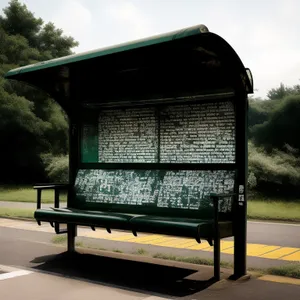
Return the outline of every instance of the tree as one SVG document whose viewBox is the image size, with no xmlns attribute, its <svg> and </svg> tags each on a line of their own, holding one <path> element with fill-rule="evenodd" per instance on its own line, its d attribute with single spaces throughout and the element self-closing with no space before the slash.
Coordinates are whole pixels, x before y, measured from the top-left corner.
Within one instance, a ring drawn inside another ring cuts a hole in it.
<svg viewBox="0 0 300 300">
<path fill-rule="evenodd" d="M 35 18 L 34 14 L 28 10 L 25 4 L 21 4 L 18 0 L 11 0 L 8 7 L 3 8 L 4 16 L 0 16 L 0 25 L 7 34 L 14 36 L 21 36 L 27 40 L 30 47 L 38 49 L 44 57 L 43 60 L 68 55 L 72 53 L 71 48 L 78 46 L 78 43 L 73 37 L 63 36 L 63 30 L 55 28 L 54 24 L 50 22 L 43 26 L 44 22 L 41 18 Z"/>
<path fill-rule="evenodd" d="M 281 85 L 277 88 L 273 88 L 267 93 L 267 97 L 271 100 L 280 100 L 290 95 L 295 95 L 300 93 L 300 86 L 298 85 L 296 85 L 292 87 L 288 87 L 286 86 L 282 83 L 279 84 Z"/>
<path fill-rule="evenodd" d="M 0 113 L 0 137 L 1 141 L 0 158 L 2 169 L 0 182 L 24 182 L 44 181 L 46 177 L 42 157 L 47 153 L 56 156 L 65 155 L 68 151 L 68 121 L 66 115 L 59 106 L 42 91 L 18 82 L 4 80 L 3 76 L 8 70 L 25 65 L 70 54 L 72 53 L 71 49 L 79 44 L 71 37 L 63 36 L 63 31 L 57 28 L 51 23 L 44 25 L 42 18 L 36 18 L 33 13 L 29 11 L 25 5 L 16 0 L 11 0 L 7 7 L 3 9 L 3 14 L 0 18 Z"/>
<path fill-rule="evenodd" d="M 78 46 L 78 42 L 74 41 L 75 40 L 71 37 L 62 36 L 63 32 L 61 29 L 56 29 L 53 23 L 49 22 L 43 28 L 39 34 L 38 37 L 39 42 L 37 48 L 44 53 L 49 53 L 54 58 L 68 55 L 72 54 L 70 49 L 74 47 Z"/>
<path fill-rule="evenodd" d="M 300 149 L 300 141 L 298 137 L 299 136 L 300 128 L 299 118 L 300 112 L 300 95 L 295 95 L 284 98 L 271 113 L 267 121 L 262 124 L 254 125 L 252 132 L 254 139 L 258 144 L 263 145 L 268 149 L 277 148 L 283 150 L 286 148 L 286 144 L 293 148 Z"/>
<path fill-rule="evenodd" d="M 25 38 L 28 42 L 31 47 L 35 47 L 37 44 L 37 36 L 40 31 L 44 21 L 40 18 L 35 18 L 33 13 L 28 10 L 25 4 L 21 4 L 18 0 L 12 0 L 9 2 L 9 6 L 3 9 L 4 15 L 0 17 L 0 24 L 7 34 L 15 36 L 21 36 Z"/>
</svg>

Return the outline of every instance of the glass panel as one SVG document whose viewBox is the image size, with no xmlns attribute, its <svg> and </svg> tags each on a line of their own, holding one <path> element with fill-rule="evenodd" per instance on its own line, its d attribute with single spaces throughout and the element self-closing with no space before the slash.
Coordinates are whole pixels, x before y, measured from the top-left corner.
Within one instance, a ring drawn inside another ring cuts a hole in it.
<svg viewBox="0 0 300 300">
<path fill-rule="evenodd" d="M 133 108 L 109 110 L 104 110 L 100 112 L 99 119 L 99 162 L 106 163 L 153 163 L 157 162 L 157 149 L 158 145 L 157 141 L 158 137 L 157 122 L 155 114 L 155 109 L 153 108 Z"/>
<path fill-rule="evenodd" d="M 75 186 L 77 196 L 80 201 L 92 203 L 107 204 L 146 205 L 152 204 L 157 207 L 162 207 L 189 209 L 196 210 L 200 208 L 211 207 L 212 203 L 207 196 L 211 193 L 233 193 L 235 171 L 219 170 L 214 171 L 184 170 L 177 171 L 155 170 L 99 170 L 92 169 L 86 170 L 80 169 L 77 175 Z M 230 203 L 226 199 L 219 209 L 225 212 L 230 209 Z"/>
<path fill-rule="evenodd" d="M 178 105 L 169 105 L 162 108 L 157 107 L 116 109 L 105 109 L 99 112 L 98 124 L 83 126 L 82 145 L 82 162 L 117 163 L 229 163 L 235 163 L 235 115 L 233 103 L 229 101 L 219 101 L 221 102 Z"/>
<path fill-rule="evenodd" d="M 233 104 L 230 102 L 221 102 L 217 103 L 213 103 L 186 105 L 170 106 L 161 112 L 160 133 L 161 138 L 160 145 L 160 163 L 234 163 L 235 159 L 235 120 Z"/>
<path fill-rule="evenodd" d="M 81 161 L 84 163 L 93 163 L 98 162 L 98 132 L 97 125 L 95 124 L 85 124 L 82 126 L 81 143 Z"/>
</svg>

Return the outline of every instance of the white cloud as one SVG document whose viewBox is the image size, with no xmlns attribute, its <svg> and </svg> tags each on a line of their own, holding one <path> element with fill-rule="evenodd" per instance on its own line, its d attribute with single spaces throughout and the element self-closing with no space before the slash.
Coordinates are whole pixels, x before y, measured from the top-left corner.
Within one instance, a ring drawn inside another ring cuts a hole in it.
<svg viewBox="0 0 300 300">
<path fill-rule="evenodd" d="M 54 12 L 50 20 L 55 24 L 55 26 L 64 30 L 64 34 L 73 36 L 77 40 L 82 44 L 84 44 L 87 36 L 88 36 L 91 28 L 92 22 L 92 15 L 90 11 L 84 6 L 80 2 L 73 0 L 65 0 L 60 2 L 60 4 Z"/>
<path fill-rule="evenodd" d="M 133 2 L 127 1 L 122 0 L 108 5 L 105 10 L 106 14 L 113 19 L 114 23 L 116 23 L 120 26 L 118 30 L 126 32 L 126 35 L 130 35 L 134 39 L 142 38 L 145 37 L 151 33 L 151 25 L 147 17 Z"/>
</svg>

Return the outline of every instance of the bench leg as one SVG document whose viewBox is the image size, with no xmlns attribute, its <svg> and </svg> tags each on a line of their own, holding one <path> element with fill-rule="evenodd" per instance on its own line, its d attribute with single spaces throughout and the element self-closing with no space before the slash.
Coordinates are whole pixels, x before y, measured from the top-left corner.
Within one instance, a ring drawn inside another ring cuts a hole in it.
<svg viewBox="0 0 300 300">
<path fill-rule="evenodd" d="M 76 235 L 77 227 L 75 224 L 69 224 L 67 225 L 68 235 L 68 252 L 75 252 L 75 239 Z"/>
<path fill-rule="evenodd" d="M 216 281 L 219 281 L 220 279 L 220 237 L 219 218 L 219 201 L 218 203 L 219 198 L 217 197 L 213 197 L 214 211 L 214 277 Z"/>
<path fill-rule="evenodd" d="M 218 238 L 214 240 L 214 277 L 216 281 L 219 281 L 220 279 L 220 239 Z"/>
</svg>

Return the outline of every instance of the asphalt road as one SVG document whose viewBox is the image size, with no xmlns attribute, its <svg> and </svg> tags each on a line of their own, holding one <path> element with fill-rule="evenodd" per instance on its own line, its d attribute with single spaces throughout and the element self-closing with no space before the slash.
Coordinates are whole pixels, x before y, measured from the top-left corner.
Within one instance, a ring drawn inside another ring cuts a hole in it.
<svg viewBox="0 0 300 300">
<path fill-rule="evenodd" d="M 277 223 L 269 222 L 255 222 L 249 221 L 247 228 L 248 242 L 255 243 L 271 245 L 275 245 L 300 248 L 300 224 Z"/>
<path fill-rule="evenodd" d="M 274 245 L 300 248 L 300 224 L 277 223 L 273 222 L 258 222 L 248 221 L 247 232 L 247 239 L 248 243 L 253 243 L 269 245 Z M 29 209 L 36 209 L 35 203 L 9 202 L 0 201 L 0 207 L 20 208 Z M 43 208 L 44 207 L 54 206 L 51 204 L 43 204 Z"/>
</svg>

